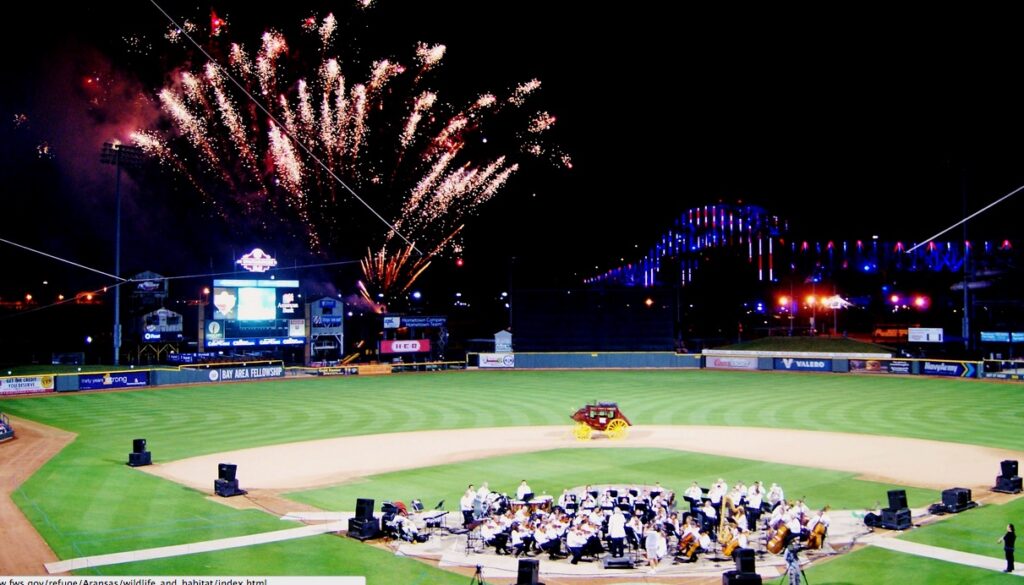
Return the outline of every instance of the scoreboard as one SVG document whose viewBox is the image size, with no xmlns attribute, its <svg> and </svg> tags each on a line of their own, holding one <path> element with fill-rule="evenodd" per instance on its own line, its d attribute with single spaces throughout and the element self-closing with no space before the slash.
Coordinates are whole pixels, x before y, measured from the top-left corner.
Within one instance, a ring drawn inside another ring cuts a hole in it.
<svg viewBox="0 0 1024 585">
<path fill-rule="evenodd" d="M 299 346 L 305 344 L 305 330 L 304 309 L 299 292 L 299 280 L 251 279 L 218 279 L 213 281 L 212 297 L 205 316 L 205 344 L 207 348 Z"/>
</svg>

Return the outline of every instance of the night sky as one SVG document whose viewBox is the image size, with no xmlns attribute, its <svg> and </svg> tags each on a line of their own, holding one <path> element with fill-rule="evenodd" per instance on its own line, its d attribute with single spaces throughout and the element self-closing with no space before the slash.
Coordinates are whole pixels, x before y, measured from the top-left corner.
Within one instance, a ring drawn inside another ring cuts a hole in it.
<svg viewBox="0 0 1024 585">
<path fill-rule="evenodd" d="M 1013 28 L 1016 19 L 988 8 L 915 11 L 834 9 L 805 11 L 774 5 L 754 9 L 582 3 L 380 2 L 348 27 L 343 44 L 363 57 L 408 56 L 417 41 L 445 43 L 449 49 L 433 83 L 452 102 L 537 77 L 544 85 L 532 106 L 558 116 L 552 138 L 574 158 L 571 171 L 532 164 L 467 222 L 463 268 L 449 258 L 439 260 L 431 278 L 498 290 L 506 286 L 513 255 L 519 276 L 538 283 L 569 284 L 639 256 L 687 208 L 719 201 L 755 203 L 789 219 L 792 232 L 806 239 L 881 238 L 920 241 L 960 219 L 965 205 L 972 212 L 1024 183 L 1024 111 L 1019 90 L 1024 51 Z M 137 95 L 154 95 L 177 57 L 161 35 L 169 24 L 150 2 L 111 2 L 45 11 L 21 4 L 8 22 L 33 33 L 5 35 L 5 89 L 0 96 L 1 178 L 4 192 L 0 236 L 105 270 L 113 269 L 113 168 L 98 163 L 100 146 L 140 121 L 160 123 L 153 108 L 138 105 Z M 188 193 L 168 192 L 169 178 L 147 173 L 144 185 L 128 177 L 124 192 L 124 273 L 147 269 L 170 275 L 221 270 L 254 241 L 240 241 L 211 219 L 199 218 Z M 253 9 L 251 3 L 165 3 L 172 15 L 208 20 L 211 8 L 227 19 L 233 36 L 251 40 L 269 25 L 288 32 L 309 14 L 357 14 L 348 3 L 309 3 Z M 13 295 L 43 277 L 83 288 L 105 280 L 1 245 L 0 260 L 7 264 L 0 294 Z M 971 237 L 1014 238 L 1024 202 L 1020 195 L 970 225 Z M 83 80 L 93 74 L 105 80 L 101 107 Z M 354 271 L 322 274 L 350 293 Z M 125 38 L 140 38 L 146 50 L 136 55 Z M 291 252 L 293 245 L 264 243 L 264 247 Z"/>
</svg>

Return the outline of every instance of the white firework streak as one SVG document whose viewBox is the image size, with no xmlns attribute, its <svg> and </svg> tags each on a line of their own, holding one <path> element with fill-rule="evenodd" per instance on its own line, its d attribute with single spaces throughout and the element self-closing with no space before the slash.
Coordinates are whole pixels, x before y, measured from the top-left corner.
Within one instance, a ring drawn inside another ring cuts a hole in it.
<svg viewBox="0 0 1024 585">
<path fill-rule="evenodd" d="M 335 125 L 337 134 L 333 142 L 337 151 L 337 157 L 343 157 L 346 149 L 347 132 L 347 128 L 349 121 L 348 111 L 349 107 L 349 103 L 346 98 L 345 85 L 345 81 L 343 76 L 339 76 L 338 81 L 337 88 L 335 92 L 335 110 L 337 118 Z"/>
<path fill-rule="evenodd" d="M 268 31 L 262 37 L 263 43 L 256 59 L 256 67 L 261 89 L 264 95 L 272 95 L 276 93 L 276 60 L 288 49 L 283 35 L 273 31 Z"/>
<path fill-rule="evenodd" d="M 190 72 L 186 71 L 181 73 L 181 80 L 184 96 L 190 102 L 196 104 L 200 104 L 204 101 L 200 81 L 197 77 Z"/>
<path fill-rule="evenodd" d="M 277 175 L 284 187 L 295 196 L 300 205 L 304 205 L 303 200 L 302 183 L 303 165 L 299 159 L 290 139 L 279 130 L 277 126 L 272 124 L 269 132 L 270 146 Z"/>
<path fill-rule="evenodd" d="M 184 134 L 202 154 L 207 161 L 216 166 L 218 159 L 209 142 L 206 128 L 201 118 L 194 115 L 171 90 L 165 89 L 160 92 L 158 96 L 165 110 L 175 121 Z"/>
<path fill-rule="evenodd" d="M 407 147 L 412 143 L 419 123 L 422 119 L 425 113 L 435 104 L 437 96 L 434 92 L 424 91 L 415 101 L 413 110 L 406 122 L 401 138 L 402 147 Z"/>
<path fill-rule="evenodd" d="M 442 44 L 438 44 L 430 46 L 422 42 L 418 44 L 416 51 L 416 59 L 420 65 L 420 70 L 419 75 L 425 73 L 440 63 L 444 56 L 446 51 L 446 46 Z"/>
<path fill-rule="evenodd" d="M 289 133 L 294 135 L 298 132 L 295 123 L 295 115 L 290 106 L 285 95 L 283 94 L 278 97 L 278 104 L 280 108 L 280 112 L 283 119 L 285 130 Z"/>
<path fill-rule="evenodd" d="M 371 96 L 376 96 L 387 83 L 400 73 L 404 72 L 404 67 L 386 60 L 382 60 L 373 63 L 370 80 L 367 86 L 367 94 Z"/>
<path fill-rule="evenodd" d="M 468 119 L 465 113 L 459 113 L 454 116 L 445 127 L 434 139 L 433 147 L 448 150 L 462 141 L 457 138 L 453 138 L 453 136 L 465 129 L 468 124 Z"/>
<path fill-rule="evenodd" d="M 183 175 L 203 198 L 204 202 L 214 208 L 221 217 L 226 219 L 227 215 L 224 211 L 209 194 L 176 153 L 172 150 L 153 133 L 144 131 L 137 131 L 130 134 L 130 139 L 145 152 L 156 157 L 160 164 L 171 167 Z"/>
<path fill-rule="evenodd" d="M 530 81 L 520 84 L 509 98 L 509 102 L 517 106 L 522 106 L 525 102 L 527 98 L 541 86 L 541 82 L 535 78 Z"/>
<path fill-rule="evenodd" d="M 351 121 L 351 129 L 349 153 L 350 160 L 354 169 L 365 132 L 365 124 L 367 115 L 368 99 L 366 86 L 357 83 L 352 90 L 352 95 L 350 106 L 351 113 L 349 117 Z"/>
<path fill-rule="evenodd" d="M 298 85 L 298 110 L 300 125 L 300 132 L 298 135 L 304 143 L 309 143 L 315 135 L 315 119 L 314 112 L 307 89 L 307 84 L 305 80 L 299 80 Z"/>
<path fill-rule="evenodd" d="M 488 93 L 480 96 L 476 101 L 470 110 L 478 110 L 488 108 L 493 106 L 497 103 L 497 99 L 492 93 Z"/>
<path fill-rule="evenodd" d="M 254 177 L 260 177 L 259 166 L 252 151 L 252 144 L 246 132 L 245 124 L 224 89 L 223 84 L 223 77 L 219 69 L 212 64 L 207 64 L 206 75 L 209 81 L 216 100 L 223 124 L 228 129 L 232 143 L 242 157 L 244 163 L 250 170 Z M 261 192 L 266 192 L 264 187 L 261 183 L 260 188 Z"/>
<path fill-rule="evenodd" d="M 481 193 L 475 198 L 466 210 L 467 212 L 473 208 L 487 201 L 496 195 L 498 191 L 502 188 L 512 174 L 518 171 L 519 164 L 513 164 L 503 170 L 495 176 Z"/>
<path fill-rule="evenodd" d="M 537 113 L 531 121 L 527 131 L 537 134 L 541 133 L 549 129 L 554 125 L 556 118 L 547 112 L 545 110 Z"/>
<path fill-rule="evenodd" d="M 357 0 L 357 4 L 362 8 L 365 10 L 365 9 L 369 9 L 372 5 L 374 1 L 375 0 Z"/>
<path fill-rule="evenodd" d="M 236 43 L 232 43 L 229 50 L 229 65 L 242 74 L 246 79 L 251 79 L 253 67 L 252 62 L 249 56 L 245 51 L 242 45 Z"/>
<path fill-rule="evenodd" d="M 329 13 L 323 20 L 323 22 L 319 30 L 319 34 L 321 38 L 322 45 L 326 49 L 332 40 L 333 36 L 337 29 L 337 22 L 333 13 Z"/>
</svg>

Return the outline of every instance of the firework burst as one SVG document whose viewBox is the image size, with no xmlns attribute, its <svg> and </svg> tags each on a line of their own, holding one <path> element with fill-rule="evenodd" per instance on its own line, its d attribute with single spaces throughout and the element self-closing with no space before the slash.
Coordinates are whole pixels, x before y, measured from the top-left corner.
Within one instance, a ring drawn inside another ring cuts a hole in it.
<svg viewBox="0 0 1024 585">
<path fill-rule="evenodd" d="M 179 68 L 157 96 L 171 130 L 139 130 L 134 140 L 193 185 L 218 216 L 229 218 L 242 230 L 269 229 L 271 212 L 279 221 L 280 233 L 301 237 L 313 252 L 351 255 L 353 242 L 369 248 L 363 263 L 366 293 L 401 294 L 429 265 L 433 257 L 451 249 L 466 217 L 497 194 L 521 166 L 515 155 L 536 154 L 566 165 L 568 158 L 541 143 L 556 118 L 546 112 L 527 113 L 522 109 L 541 86 L 537 79 L 521 83 L 505 94 L 487 91 L 463 106 L 443 102 L 438 91 L 426 86 L 429 73 L 438 70 L 448 48 L 419 42 L 411 57 L 412 68 L 392 59 L 347 63 L 330 51 L 338 32 L 338 20 L 331 13 L 325 17 L 310 16 L 299 23 L 304 41 L 315 43 L 315 50 L 293 49 L 282 32 L 267 30 L 253 52 L 240 42 L 231 42 L 223 20 L 213 21 L 203 40 L 224 63 L 213 63 L 197 57 Z M 499 152 L 482 138 L 482 129 L 492 123 L 502 128 L 518 126 L 522 131 L 511 135 L 517 152 Z M 392 225 L 376 222 L 346 188 L 347 184 Z M 183 34 L 198 35 L 192 23 L 169 32 L 166 40 L 180 46 Z"/>
</svg>

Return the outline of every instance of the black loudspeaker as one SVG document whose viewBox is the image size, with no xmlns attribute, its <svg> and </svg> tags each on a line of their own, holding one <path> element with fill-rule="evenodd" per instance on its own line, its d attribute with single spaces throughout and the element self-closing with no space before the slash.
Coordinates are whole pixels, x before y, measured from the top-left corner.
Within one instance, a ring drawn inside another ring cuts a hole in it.
<svg viewBox="0 0 1024 585">
<path fill-rule="evenodd" d="M 129 466 L 136 467 L 150 465 L 152 462 L 150 452 L 146 451 L 147 452 L 138 452 L 130 453 L 128 463 Z"/>
<path fill-rule="evenodd" d="M 1010 477 L 998 476 L 996 479 L 996 485 L 993 489 L 993 491 L 1012 494 L 1021 493 L 1022 489 L 1022 478 L 1018 476 Z"/>
<path fill-rule="evenodd" d="M 755 560 L 755 550 L 748 548 L 739 548 L 732 553 L 736 564 L 736 570 L 741 573 L 756 573 Z"/>
<path fill-rule="evenodd" d="M 146 451 L 146 439 L 133 439 L 133 453 L 142 453 Z"/>
<path fill-rule="evenodd" d="M 902 509 L 908 507 L 906 494 L 905 490 L 888 490 L 888 496 L 889 508 L 896 510 Z"/>
<path fill-rule="evenodd" d="M 1001 476 L 1009 478 L 1014 477 L 1018 475 L 1018 460 L 1002 460 L 1001 463 Z"/>
<path fill-rule="evenodd" d="M 237 479 L 232 480 L 218 479 L 215 480 L 214 489 L 216 495 L 223 497 L 232 497 L 246 494 L 248 492 L 239 488 L 239 484 Z"/>
<path fill-rule="evenodd" d="M 870 527 L 879 527 L 881 523 L 881 518 L 879 515 L 872 513 L 867 513 L 864 517 L 864 522 L 865 526 Z"/>
<path fill-rule="evenodd" d="M 947 512 L 957 513 L 971 507 L 972 494 L 970 489 L 957 487 L 942 491 L 942 503 Z"/>
<path fill-rule="evenodd" d="M 363 541 L 379 537 L 380 531 L 380 519 L 369 517 L 371 518 L 350 518 L 348 521 L 348 536 Z"/>
<path fill-rule="evenodd" d="M 757 573 L 742 573 L 735 570 L 726 571 L 722 576 L 722 585 L 748 585 L 755 584 L 759 585 L 763 583 L 761 576 Z"/>
<path fill-rule="evenodd" d="M 603 569 L 633 569 L 634 565 L 632 560 L 629 556 L 617 557 L 613 557 L 609 555 L 603 559 Z"/>
<path fill-rule="evenodd" d="M 538 582 L 539 572 L 539 561 L 536 559 L 520 559 L 518 566 L 518 577 L 515 585 L 544 585 Z"/>
<path fill-rule="evenodd" d="M 236 480 L 237 464 L 223 463 L 218 464 L 218 479 L 225 480 L 223 481 L 231 482 Z"/>
<path fill-rule="evenodd" d="M 880 527 L 892 530 L 905 530 L 911 528 L 912 524 L 910 511 L 908 508 L 894 509 L 887 508 L 882 510 L 882 517 Z"/>
<path fill-rule="evenodd" d="M 374 509 L 374 500 L 370 499 L 358 498 L 356 505 L 356 518 L 372 518 Z"/>
</svg>

